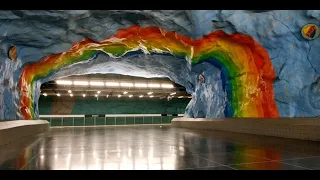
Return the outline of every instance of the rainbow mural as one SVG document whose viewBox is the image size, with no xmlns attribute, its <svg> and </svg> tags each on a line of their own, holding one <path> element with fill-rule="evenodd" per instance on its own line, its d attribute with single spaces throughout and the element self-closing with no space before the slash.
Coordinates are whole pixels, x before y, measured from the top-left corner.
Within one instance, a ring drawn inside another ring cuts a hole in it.
<svg viewBox="0 0 320 180">
<path fill-rule="evenodd" d="M 255 41 L 252 37 L 242 34 L 235 34 L 229 35 L 220 30 L 212 33 L 200 39 L 195 40 L 178 34 L 174 32 L 169 32 L 157 27 L 145 27 L 133 26 L 129 28 L 119 30 L 114 36 L 99 42 L 88 39 L 82 41 L 74 44 L 68 51 L 61 53 L 51 55 L 39 61 L 24 66 L 19 80 L 20 94 L 20 111 L 25 119 L 35 119 L 35 105 L 34 101 L 35 93 L 34 89 L 35 83 L 39 80 L 47 77 L 62 68 L 81 61 L 85 61 L 94 57 L 97 53 L 101 52 L 105 53 L 114 58 L 119 58 L 131 52 L 142 52 L 146 54 L 154 53 L 165 54 L 170 54 L 176 57 L 184 58 L 192 64 L 196 64 L 204 62 L 208 62 L 221 69 L 224 88 L 227 93 L 228 103 L 225 109 L 225 117 L 279 117 L 278 111 L 275 103 L 272 83 L 275 78 L 275 73 L 272 67 L 272 63 L 266 50 Z"/>
</svg>

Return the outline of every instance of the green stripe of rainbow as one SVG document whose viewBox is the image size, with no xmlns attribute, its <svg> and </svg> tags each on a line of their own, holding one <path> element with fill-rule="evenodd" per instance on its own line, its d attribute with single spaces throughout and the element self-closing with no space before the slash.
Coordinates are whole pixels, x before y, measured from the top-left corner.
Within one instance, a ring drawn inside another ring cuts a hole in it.
<svg viewBox="0 0 320 180">
<path fill-rule="evenodd" d="M 141 50 L 145 53 L 168 53 L 174 56 L 183 57 L 193 64 L 200 63 L 206 61 L 221 67 L 225 78 L 226 88 L 230 104 L 227 108 L 227 117 L 278 117 L 279 115 L 274 99 L 272 83 L 275 77 L 275 74 L 269 57 L 267 51 L 249 36 L 241 34 L 235 34 L 229 35 L 221 31 L 214 32 L 198 40 L 185 37 L 174 32 L 168 32 L 157 27 L 145 27 L 133 26 L 129 28 L 120 30 L 115 35 L 108 39 L 98 42 L 88 39 L 86 39 L 73 45 L 70 50 L 62 53 L 50 55 L 42 60 L 26 65 L 23 69 L 19 80 L 20 94 L 20 111 L 25 119 L 34 119 L 34 85 L 37 80 L 47 77 L 62 68 L 72 64 L 90 59 L 99 52 L 104 52 L 112 57 L 117 58 L 122 56 L 129 52 L 135 52 Z"/>
</svg>

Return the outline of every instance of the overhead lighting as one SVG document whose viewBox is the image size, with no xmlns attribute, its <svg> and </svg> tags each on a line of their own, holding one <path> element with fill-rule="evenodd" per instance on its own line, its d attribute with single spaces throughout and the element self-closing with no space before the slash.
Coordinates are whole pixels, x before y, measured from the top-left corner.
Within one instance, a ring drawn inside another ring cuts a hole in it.
<svg viewBox="0 0 320 180">
<path fill-rule="evenodd" d="M 139 98 L 142 98 L 143 96 L 144 95 L 140 95 Z"/>
<path fill-rule="evenodd" d="M 146 94 L 150 95 L 154 93 L 153 92 L 149 92 Z"/>
<path fill-rule="evenodd" d="M 130 98 L 134 96 L 132 95 L 127 96 Z"/>
<path fill-rule="evenodd" d="M 95 97 L 98 97 L 98 94 L 95 94 Z"/>
<path fill-rule="evenodd" d="M 72 93 L 72 91 L 70 90 L 68 90 L 68 93 Z"/>
<path fill-rule="evenodd" d="M 177 93 L 175 92 L 174 92 L 169 95 L 175 95 Z"/>
<path fill-rule="evenodd" d="M 59 94 L 55 94 L 59 97 L 62 96 L 58 93 Z"/>
<path fill-rule="evenodd" d="M 122 95 L 118 95 L 118 98 L 122 97 L 120 96 Z"/>
<path fill-rule="evenodd" d="M 164 88 L 173 88 L 175 87 L 171 84 L 161 84 L 161 87 Z"/>
<path fill-rule="evenodd" d="M 160 86 L 160 84 L 148 84 L 148 87 L 157 88 L 161 87 Z"/>
<path fill-rule="evenodd" d="M 57 80 L 56 83 L 60 85 L 72 85 L 72 81 L 64 80 Z"/>
<path fill-rule="evenodd" d="M 135 87 L 148 87 L 148 85 L 144 83 L 135 83 Z"/>
<path fill-rule="evenodd" d="M 188 96 L 188 98 L 192 98 L 192 96 Z"/>
<path fill-rule="evenodd" d="M 102 91 L 97 91 L 97 94 L 100 94 L 101 92 Z"/>
<path fill-rule="evenodd" d="M 43 93 L 43 96 L 47 96 L 47 93 Z"/>
<path fill-rule="evenodd" d="M 127 83 L 123 82 L 119 84 L 122 86 L 125 87 L 133 87 L 133 83 Z"/>
<path fill-rule="evenodd" d="M 94 81 L 90 81 L 90 85 L 93 86 L 103 86 L 106 85 L 102 82 Z"/>
<path fill-rule="evenodd" d="M 73 97 L 73 94 L 70 94 L 71 97 Z"/>
<path fill-rule="evenodd" d="M 108 86 L 119 86 L 119 83 L 117 82 L 105 82 L 105 85 Z"/>
<path fill-rule="evenodd" d="M 179 96 L 178 98 L 183 98 L 183 96 Z"/>
<path fill-rule="evenodd" d="M 73 84 L 76 85 L 88 85 L 90 84 L 86 81 L 74 81 Z"/>
<path fill-rule="evenodd" d="M 124 90 L 123 94 L 127 94 L 129 92 L 125 91 Z"/>
<path fill-rule="evenodd" d="M 155 96 L 152 95 L 148 97 L 152 98 Z"/>
<path fill-rule="evenodd" d="M 86 97 L 86 94 L 82 94 L 83 97 Z"/>
<path fill-rule="evenodd" d="M 106 95 L 107 99 L 109 96 L 110 95 Z"/>
</svg>

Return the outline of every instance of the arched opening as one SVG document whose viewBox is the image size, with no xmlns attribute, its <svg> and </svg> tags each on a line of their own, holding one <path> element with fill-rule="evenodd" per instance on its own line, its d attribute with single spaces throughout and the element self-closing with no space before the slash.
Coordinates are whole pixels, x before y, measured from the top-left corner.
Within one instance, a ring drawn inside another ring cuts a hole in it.
<svg viewBox="0 0 320 180">
<path fill-rule="evenodd" d="M 214 32 L 198 41 L 155 27 L 142 28 L 135 25 L 127 29 L 119 30 L 117 34 L 110 38 L 99 42 L 87 39 L 73 45 L 69 51 L 49 56 L 40 61 L 25 66 L 22 71 L 19 83 L 20 93 L 20 116 L 25 119 L 37 119 L 37 103 L 41 83 L 71 75 L 97 73 L 114 73 L 146 77 L 154 77 L 159 76 L 168 77 L 175 82 L 185 87 L 193 97 L 186 109 L 186 115 L 192 117 L 279 117 L 274 98 L 272 83 L 275 77 L 269 56 L 266 51 L 249 36 L 241 34 L 228 35 L 221 31 Z M 206 78 L 205 83 L 198 83 L 200 73 Z"/>
</svg>

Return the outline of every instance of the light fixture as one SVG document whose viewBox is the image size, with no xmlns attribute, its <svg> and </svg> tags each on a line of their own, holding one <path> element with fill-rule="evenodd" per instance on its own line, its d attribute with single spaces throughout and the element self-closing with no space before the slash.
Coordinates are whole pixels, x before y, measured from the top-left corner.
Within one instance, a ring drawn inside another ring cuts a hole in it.
<svg viewBox="0 0 320 180">
<path fill-rule="evenodd" d="M 86 97 L 86 94 L 82 94 L 83 97 Z"/>
<path fill-rule="evenodd" d="M 140 95 L 139 98 L 142 98 L 143 96 L 144 95 Z"/>
<path fill-rule="evenodd" d="M 135 83 L 135 87 L 148 87 L 148 85 L 144 83 Z"/>
<path fill-rule="evenodd" d="M 90 85 L 95 86 L 103 86 L 106 85 L 102 82 L 94 81 L 90 81 Z"/>
<path fill-rule="evenodd" d="M 117 82 L 105 82 L 105 85 L 108 86 L 115 86 L 113 87 L 118 86 L 119 86 L 119 83 Z"/>
<path fill-rule="evenodd" d="M 178 98 L 183 98 L 183 96 L 179 96 Z"/>
<path fill-rule="evenodd" d="M 157 88 L 161 87 L 160 86 L 160 84 L 148 84 L 148 87 Z"/>
<path fill-rule="evenodd" d="M 175 92 L 174 92 L 169 95 L 175 95 L 177 93 Z"/>
<path fill-rule="evenodd" d="M 70 90 L 68 90 L 68 93 L 72 93 L 72 91 Z"/>
<path fill-rule="evenodd" d="M 129 92 L 125 91 L 124 90 L 123 94 L 127 94 Z"/>
<path fill-rule="evenodd" d="M 122 96 L 119 94 L 118 97 L 119 98 Z"/>
<path fill-rule="evenodd" d="M 95 97 L 98 97 L 98 94 L 95 94 Z"/>
<path fill-rule="evenodd" d="M 58 93 L 59 94 L 55 94 L 59 97 L 62 96 Z"/>
<path fill-rule="evenodd" d="M 152 98 L 155 96 L 152 95 L 148 97 Z"/>
<path fill-rule="evenodd" d="M 133 87 L 133 83 L 131 83 L 121 82 L 120 85 L 124 87 Z"/>
<path fill-rule="evenodd" d="M 106 95 L 107 99 L 109 96 L 110 95 Z"/>
<path fill-rule="evenodd" d="M 102 91 L 97 91 L 97 94 L 100 94 L 101 92 Z"/>
<path fill-rule="evenodd" d="M 70 94 L 71 97 L 73 97 L 73 94 Z"/>
<path fill-rule="evenodd" d="M 149 92 L 146 94 L 150 95 L 154 93 L 153 92 Z"/>
<path fill-rule="evenodd" d="M 132 95 L 127 96 L 130 98 L 134 96 Z"/>
<path fill-rule="evenodd" d="M 72 85 L 72 81 L 64 80 L 57 80 L 56 83 L 60 85 Z"/>
<path fill-rule="evenodd" d="M 90 84 L 86 81 L 74 81 L 73 84 L 76 85 L 88 85 Z"/>
<path fill-rule="evenodd" d="M 47 93 L 43 93 L 43 96 L 47 96 Z"/>
<path fill-rule="evenodd" d="M 173 88 L 175 87 L 171 84 L 161 84 L 161 87 L 164 88 Z"/>
</svg>

